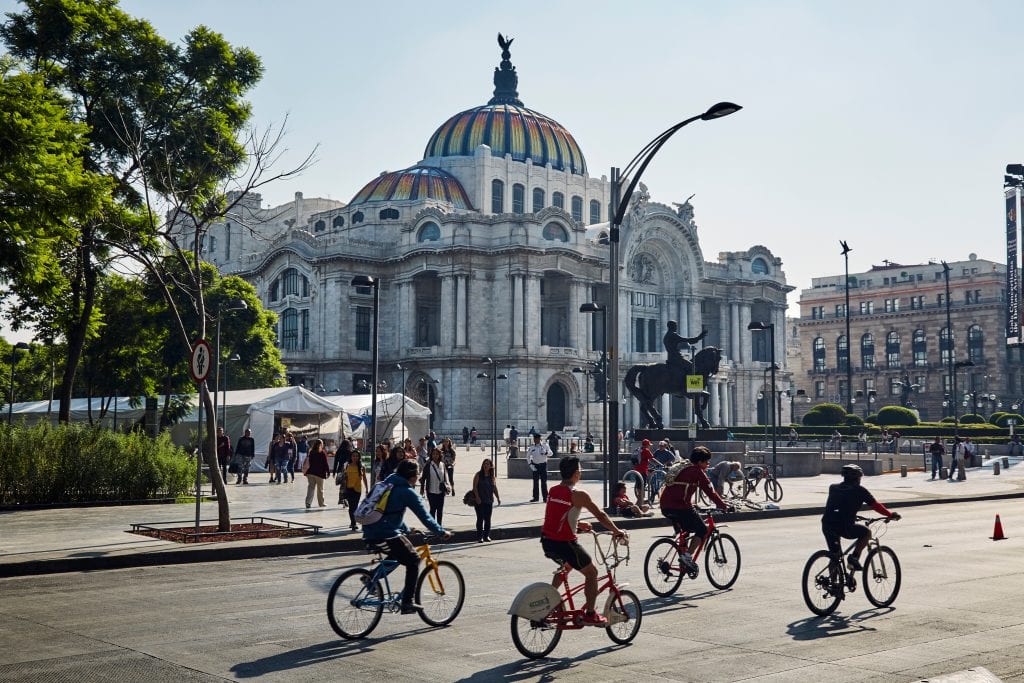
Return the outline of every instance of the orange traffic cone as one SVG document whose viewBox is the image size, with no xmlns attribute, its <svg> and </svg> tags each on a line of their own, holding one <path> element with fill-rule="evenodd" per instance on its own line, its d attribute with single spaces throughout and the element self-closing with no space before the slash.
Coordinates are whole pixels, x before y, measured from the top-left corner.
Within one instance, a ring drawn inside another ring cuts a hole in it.
<svg viewBox="0 0 1024 683">
<path fill-rule="evenodd" d="M 997 513 L 995 520 L 995 525 L 992 540 L 998 541 L 1006 539 L 1003 530 L 1000 517 Z"/>
</svg>

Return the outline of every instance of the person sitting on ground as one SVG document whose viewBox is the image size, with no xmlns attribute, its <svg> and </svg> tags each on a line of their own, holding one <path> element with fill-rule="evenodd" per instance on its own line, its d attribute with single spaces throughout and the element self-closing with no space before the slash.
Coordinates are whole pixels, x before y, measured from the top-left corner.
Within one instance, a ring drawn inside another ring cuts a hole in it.
<svg viewBox="0 0 1024 683">
<path fill-rule="evenodd" d="M 621 515 L 627 517 L 632 517 L 651 516 L 650 506 L 646 504 L 638 505 L 633 503 L 629 498 L 627 492 L 627 486 L 625 482 L 620 481 L 615 484 L 612 504 L 614 509 Z"/>
<path fill-rule="evenodd" d="M 844 482 L 830 485 L 829 491 L 821 524 L 829 551 L 834 559 L 841 559 L 841 538 L 858 540 L 848 559 L 848 565 L 851 571 L 860 571 L 862 567 L 858 559 L 871 537 L 870 529 L 866 525 L 856 524 L 856 516 L 862 505 L 867 504 L 876 512 L 891 519 L 898 520 L 902 517 L 898 513 L 890 511 L 883 505 L 875 500 L 868 490 L 860 484 L 864 472 L 857 464 L 843 465 L 841 472 Z"/>
<path fill-rule="evenodd" d="M 733 508 L 726 504 L 712 486 L 706 472 L 712 455 L 710 450 L 703 446 L 696 446 L 690 454 L 689 461 L 675 476 L 671 482 L 667 482 L 661 494 L 660 503 L 662 514 L 671 521 L 677 532 L 683 528 L 691 534 L 687 549 L 679 555 L 682 562 L 691 572 L 698 568 L 692 558 L 692 554 L 702 542 L 707 532 L 707 526 L 694 508 L 692 498 L 698 488 L 721 510 L 729 511 Z"/>
<path fill-rule="evenodd" d="M 733 483 L 743 479 L 743 475 L 741 471 L 742 466 L 740 462 L 723 460 L 707 470 L 708 477 L 712 484 L 714 489 L 719 496 L 723 495 L 725 486 L 728 482 L 730 495 L 733 495 Z"/>
<path fill-rule="evenodd" d="M 549 491 L 541 534 L 541 543 L 544 555 L 560 563 L 567 564 L 583 574 L 585 578 L 584 594 L 585 600 L 583 624 L 604 627 L 608 626 L 608 620 L 594 610 L 598 593 L 598 570 L 588 554 L 578 542 L 576 533 L 590 531 L 591 525 L 587 522 L 578 520 L 580 512 L 585 508 L 617 539 L 627 540 L 627 536 L 590 497 L 585 491 L 576 488 L 582 474 L 578 456 L 565 456 L 558 462 L 562 481 Z M 559 586 L 559 578 L 557 574 L 552 580 L 552 585 Z"/>
</svg>

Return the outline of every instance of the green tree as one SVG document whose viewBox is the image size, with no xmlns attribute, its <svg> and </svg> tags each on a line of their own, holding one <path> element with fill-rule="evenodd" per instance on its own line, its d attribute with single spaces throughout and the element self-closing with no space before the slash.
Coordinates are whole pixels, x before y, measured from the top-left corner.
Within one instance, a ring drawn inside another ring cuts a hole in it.
<svg viewBox="0 0 1024 683">
<path fill-rule="evenodd" d="M 845 424 L 847 414 L 844 408 L 838 404 L 830 403 L 821 403 L 810 409 L 803 417 L 803 424 L 809 426 L 841 425 Z"/>
<path fill-rule="evenodd" d="M 912 426 L 919 423 L 919 419 L 915 413 L 909 409 L 899 406 L 885 406 L 878 411 L 877 424 L 880 426 Z"/>
</svg>

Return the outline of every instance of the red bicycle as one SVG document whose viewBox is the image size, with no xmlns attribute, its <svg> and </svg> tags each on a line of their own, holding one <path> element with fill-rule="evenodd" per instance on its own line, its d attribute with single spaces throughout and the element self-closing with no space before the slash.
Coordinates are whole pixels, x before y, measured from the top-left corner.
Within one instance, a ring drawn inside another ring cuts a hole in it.
<svg viewBox="0 0 1024 683">
<path fill-rule="evenodd" d="M 644 566 L 645 581 L 651 592 L 658 596 L 671 595 L 677 591 L 685 575 L 695 580 L 699 573 L 696 564 L 703 551 L 706 574 L 711 584 L 718 589 L 728 589 L 737 580 L 741 564 L 740 550 L 737 543 L 730 535 L 721 533 L 715 523 L 712 509 L 698 509 L 703 513 L 708 530 L 693 556 L 694 567 L 685 567 L 681 558 L 681 551 L 688 547 L 689 533 L 681 528 L 676 535 L 663 537 L 653 543 L 647 553 Z"/>
<path fill-rule="evenodd" d="M 526 657 L 535 659 L 547 656 L 558 643 L 563 631 L 583 629 L 585 625 L 583 604 L 576 606 L 585 583 L 571 586 L 568 580 L 570 565 L 557 561 L 559 566 L 555 573 L 556 581 L 563 589 L 560 594 L 552 584 L 537 582 L 524 587 L 515 598 L 510 609 L 512 639 L 517 649 Z M 642 619 L 642 606 L 636 594 L 623 588 L 628 584 L 616 583 L 614 572 L 618 565 L 629 560 L 628 545 L 612 537 L 607 552 L 601 546 L 598 536 L 612 536 L 607 532 L 599 534 L 592 531 L 596 553 L 607 572 L 599 578 L 599 596 L 607 592 L 603 615 L 609 621 L 605 631 L 614 643 L 627 644 L 638 634 Z M 626 547 L 625 557 L 619 555 L 619 547 Z"/>
</svg>

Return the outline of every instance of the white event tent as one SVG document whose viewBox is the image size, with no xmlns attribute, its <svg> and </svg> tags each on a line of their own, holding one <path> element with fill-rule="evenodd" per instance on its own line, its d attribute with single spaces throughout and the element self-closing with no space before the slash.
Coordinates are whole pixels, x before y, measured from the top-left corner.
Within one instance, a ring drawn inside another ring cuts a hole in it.
<svg viewBox="0 0 1024 683">
<path fill-rule="evenodd" d="M 398 393 L 377 394 L 377 428 L 375 432 L 378 439 L 392 435 L 404 438 L 408 436 L 415 440 L 429 431 L 430 409 L 405 395 Z M 366 394 L 322 396 L 325 400 L 329 401 L 348 416 L 368 416 L 371 411 L 371 394 Z M 361 423 L 349 434 L 356 438 L 365 438 L 365 426 Z M 404 404 L 404 425 L 402 421 Z"/>
</svg>

